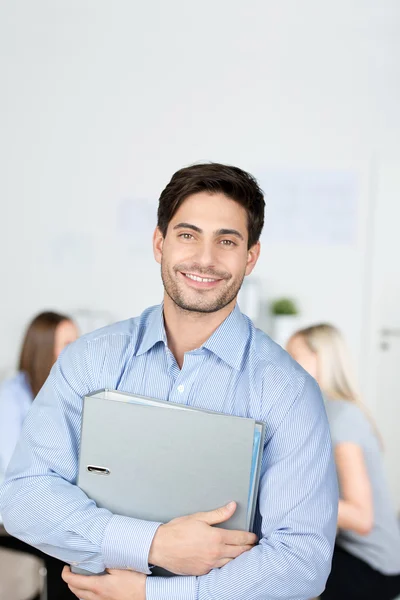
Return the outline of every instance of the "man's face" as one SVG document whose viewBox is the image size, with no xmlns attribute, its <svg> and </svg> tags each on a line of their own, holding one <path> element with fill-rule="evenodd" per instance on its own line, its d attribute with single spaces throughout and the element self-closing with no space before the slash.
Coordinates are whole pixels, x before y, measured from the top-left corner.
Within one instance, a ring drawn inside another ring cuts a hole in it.
<svg viewBox="0 0 400 600">
<path fill-rule="evenodd" d="M 220 193 L 200 192 L 189 197 L 184 201 L 169 224 L 166 237 L 157 229 L 154 235 L 154 251 L 156 260 L 161 264 L 161 271 L 165 292 L 177 306 L 185 310 L 202 313 L 210 313 L 218 311 L 234 301 L 240 289 L 245 275 L 251 274 L 259 255 L 259 242 L 248 250 L 247 213 L 241 205 Z"/>
</svg>

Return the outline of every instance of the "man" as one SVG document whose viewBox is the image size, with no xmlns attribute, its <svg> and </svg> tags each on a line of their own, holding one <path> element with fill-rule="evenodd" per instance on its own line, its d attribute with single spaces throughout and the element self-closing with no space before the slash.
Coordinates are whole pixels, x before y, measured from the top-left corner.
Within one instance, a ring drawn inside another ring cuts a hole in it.
<svg viewBox="0 0 400 600">
<path fill-rule="evenodd" d="M 337 519 L 337 484 L 325 412 L 318 385 L 284 351 L 259 330 L 240 311 L 235 302 L 244 277 L 252 272 L 260 253 L 259 239 L 264 221 L 264 198 L 255 180 L 241 169 L 217 164 L 200 164 L 178 171 L 159 197 L 158 224 L 153 238 L 154 256 L 160 264 L 165 293 L 163 305 L 147 309 L 140 317 L 110 326 L 81 338 L 64 351 L 34 403 L 2 490 L 0 508 L 7 529 L 14 535 L 63 560 L 95 573 L 108 569 L 107 575 L 91 577 L 72 575 L 67 568 L 64 577 L 75 594 L 81 599 L 138 600 L 257 600 L 285 598 L 308 599 L 322 592 L 330 569 Z M 162 524 L 124 517 L 96 507 L 76 485 L 82 396 L 101 388 L 111 388 L 265 421 L 266 435 L 254 533 L 234 532 L 211 526 L 226 521 L 236 509 L 234 504 L 211 512 L 187 516 Z M 171 578 L 152 577 L 150 565 L 157 565 L 179 575 Z"/>
</svg>

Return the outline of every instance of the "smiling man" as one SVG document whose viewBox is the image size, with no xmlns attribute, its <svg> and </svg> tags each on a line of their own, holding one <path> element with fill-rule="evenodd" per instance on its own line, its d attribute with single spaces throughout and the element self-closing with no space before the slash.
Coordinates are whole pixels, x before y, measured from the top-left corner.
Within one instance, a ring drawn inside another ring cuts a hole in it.
<svg viewBox="0 0 400 600">
<path fill-rule="evenodd" d="M 336 529 L 337 505 L 337 484 L 325 412 L 317 383 L 240 311 L 235 300 L 245 276 L 251 274 L 260 253 L 260 237 L 264 220 L 264 197 L 254 178 L 238 168 L 212 163 L 192 166 L 178 171 L 161 194 L 153 243 L 155 259 L 160 263 L 165 293 L 163 305 L 147 309 L 141 316 L 111 326 L 82 337 L 63 352 L 34 403 L 1 492 L 0 512 L 10 533 L 52 555 L 97 574 L 107 568 L 107 575 L 87 577 L 65 571 L 64 577 L 75 594 L 84 600 L 244 600 L 289 599 L 306 600 L 322 592 L 329 573 Z M 252 534 L 212 527 L 226 521 L 235 512 L 234 504 L 209 512 L 185 516 L 164 524 L 115 515 L 97 507 L 76 485 L 81 417 L 83 396 L 100 388 L 110 388 L 265 421 L 266 431 L 257 513 Z M 158 565 L 178 575 L 170 578 L 153 577 L 149 565 Z"/>
</svg>

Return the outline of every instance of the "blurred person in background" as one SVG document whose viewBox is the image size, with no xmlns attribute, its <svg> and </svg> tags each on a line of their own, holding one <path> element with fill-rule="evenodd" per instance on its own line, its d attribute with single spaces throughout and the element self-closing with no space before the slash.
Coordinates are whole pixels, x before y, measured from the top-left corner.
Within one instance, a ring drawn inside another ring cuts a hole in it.
<svg viewBox="0 0 400 600">
<path fill-rule="evenodd" d="M 21 431 L 23 423 L 32 403 L 48 376 L 52 366 L 65 346 L 77 339 L 78 335 L 77 327 L 68 316 L 52 312 L 43 312 L 36 316 L 29 325 L 25 334 L 19 361 L 17 375 L 3 382 L 0 387 L 0 478 L 4 477 L 6 469 L 13 453 Z"/>
<path fill-rule="evenodd" d="M 51 312 L 43 312 L 36 316 L 29 325 L 26 331 L 20 355 L 17 374 L 13 377 L 4 381 L 0 386 L 0 482 L 4 477 L 7 467 L 15 448 L 26 417 L 34 399 L 47 378 L 52 366 L 63 349 L 70 343 L 76 340 L 78 336 L 78 329 L 69 316 Z M 39 556 L 44 560 L 47 571 L 47 577 L 48 599 L 53 600 L 74 597 L 61 578 L 63 563 L 56 559 L 48 556 L 11 536 L 0 535 L 0 546 Z"/>
<path fill-rule="evenodd" d="M 352 374 L 346 345 L 340 332 L 330 324 L 319 324 L 300 330 L 290 338 L 287 348 L 292 357 L 317 380 L 323 394 L 330 426 L 340 491 L 338 518 L 338 531 L 331 572 L 325 591 L 322 595 L 323 600 L 337 599 L 346 600 L 390 600 L 400 595 L 400 530 L 390 498 L 382 460 L 382 444 L 376 427 L 359 400 L 360 396 Z"/>
</svg>

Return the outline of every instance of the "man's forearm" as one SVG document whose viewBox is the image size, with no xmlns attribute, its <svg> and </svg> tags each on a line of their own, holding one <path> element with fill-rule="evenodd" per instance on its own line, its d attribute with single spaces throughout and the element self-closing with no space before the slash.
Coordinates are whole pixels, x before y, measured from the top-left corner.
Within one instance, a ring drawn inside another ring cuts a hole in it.
<svg viewBox="0 0 400 600">
<path fill-rule="evenodd" d="M 163 578 L 151 576 L 146 579 L 146 600 L 215 600 L 263 600 L 271 597 L 284 600 L 289 597 L 295 597 L 299 600 L 308 600 L 319 595 L 324 588 L 330 565 L 330 551 L 327 544 L 321 539 L 321 551 L 317 549 L 312 553 L 312 545 L 307 553 L 297 545 L 287 546 L 288 540 L 279 539 L 279 534 L 273 542 L 264 540 L 257 546 L 220 569 L 214 569 L 209 574 L 198 577 L 181 577 Z"/>
<path fill-rule="evenodd" d="M 42 476 L 10 480 L 5 486 L 2 501 L 2 516 L 5 527 L 9 533 L 31 545 L 66 562 L 96 573 L 102 572 L 106 568 L 130 568 L 143 573 L 149 573 L 148 564 L 148 553 L 155 533 L 160 524 L 114 515 L 107 510 L 98 508 L 79 488 L 57 477 Z"/>
</svg>

